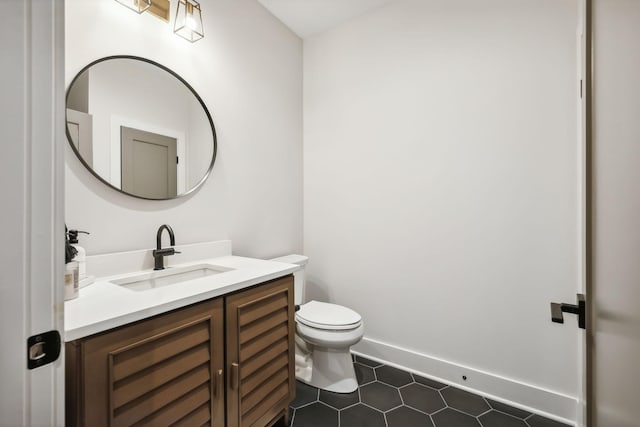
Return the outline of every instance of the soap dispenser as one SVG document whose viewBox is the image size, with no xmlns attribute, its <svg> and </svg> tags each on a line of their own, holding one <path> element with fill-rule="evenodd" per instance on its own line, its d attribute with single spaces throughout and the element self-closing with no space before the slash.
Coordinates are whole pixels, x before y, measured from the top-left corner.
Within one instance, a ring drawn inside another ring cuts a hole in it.
<svg viewBox="0 0 640 427">
<path fill-rule="evenodd" d="M 64 288 L 64 300 L 67 301 L 78 297 L 79 282 L 78 263 L 73 260 L 77 253 L 76 249 L 70 244 L 69 237 L 69 233 L 65 224 L 65 265 Z"/>
<path fill-rule="evenodd" d="M 93 277 L 86 274 L 86 250 L 79 245 L 78 236 L 79 233 L 90 234 L 89 232 L 77 230 L 68 230 L 69 237 L 69 241 L 72 246 L 76 249 L 77 253 L 73 260 L 74 261 L 78 262 L 79 272 L 79 277 L 80 287 L 85 286 L 93 282 Z"/>
</svg>

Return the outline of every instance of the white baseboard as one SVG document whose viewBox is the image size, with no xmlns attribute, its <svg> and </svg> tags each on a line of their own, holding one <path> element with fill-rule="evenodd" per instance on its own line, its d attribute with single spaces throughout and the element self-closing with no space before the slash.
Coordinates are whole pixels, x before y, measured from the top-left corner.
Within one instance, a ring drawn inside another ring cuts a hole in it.
<svg viewBox="0 0 640 427">
<path fill-rule="evenodd" d="M 579 408 L 577 398 L 497 375 L 468 367 L 369 338 L 364 338 L 352 348 L 353 352 L 368 358 L 415 373 L 419 375 L 461 388 L 503 403 L 571 425 L 575 426 Z M 462 380 L 463 374 L 468 379 Z"/>
</svg>

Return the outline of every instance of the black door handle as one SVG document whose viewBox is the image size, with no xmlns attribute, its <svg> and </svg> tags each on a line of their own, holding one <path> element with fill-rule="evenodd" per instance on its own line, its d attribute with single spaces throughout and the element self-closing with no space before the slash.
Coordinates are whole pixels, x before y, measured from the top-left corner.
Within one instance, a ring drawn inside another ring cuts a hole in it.
<svg viewBox="0 0 640 427">
<path fill-rule="evenodd" d="M 53 362 L 58 359 L 61 351 L 62 342 L 60 334 L 56 329 L 51 331 L 29 337 L 27 341 L 27 368 L 30 370 Z"/>
<path fill-rule="evenodd" d="M 557 303 L 551 303 L 551 314 L 552 322 L 564 324 L 563 312 L 564 313 L 578 314 L 578 326 L 582 329 L 586 329 L 586 304 L 584 294 L 577 294 L 577 304 Z"/>
</svg>

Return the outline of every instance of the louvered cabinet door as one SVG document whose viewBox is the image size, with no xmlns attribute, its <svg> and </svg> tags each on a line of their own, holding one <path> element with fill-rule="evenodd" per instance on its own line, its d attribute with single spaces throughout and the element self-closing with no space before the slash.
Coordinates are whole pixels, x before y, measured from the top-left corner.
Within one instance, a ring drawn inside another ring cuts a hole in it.
<svg viewBox="0 0 640 427">
<path fill-rule="evenodd" d="M 226 298 L 227 358 L 227 427 L 269 426 L 283 416 L 288 422 L 288 406 L 295 396 L 294 302 L 293 297 L 293 276 L 288 276 L 233 295 Z"/>
<path fill-rule="evenodd" d="M 75 393 L 78 400 L 74 405 L 68 405 L 68 424 L 91 427 L 108 426 L 167 426 L 171 425 L 196 426 L 208 425 L 218 427 L 224 427 L 224 348 L 223 299 L 219 298 L 145 320 L 66 345 L 70 355 L 67 369 L 72 368 L 67 377 L 68 396 Z"/>
</svg>

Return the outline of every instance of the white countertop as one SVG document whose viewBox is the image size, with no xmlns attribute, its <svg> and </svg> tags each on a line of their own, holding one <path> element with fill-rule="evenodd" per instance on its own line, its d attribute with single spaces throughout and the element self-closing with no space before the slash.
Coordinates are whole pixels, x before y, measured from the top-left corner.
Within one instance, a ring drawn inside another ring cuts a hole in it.
<svg viewBox="0 0 640 427">
<path fill-rule="evenodd" d="M 195 303 L 243 289 L 267 281 L 293 273 L 299 269 L 298 265 L 229 255 L 205 259 L 200 259 L 169 266 L 167 270 L 176 267 L 201 264 L 208 264 L 231 270 L 222 273 L 157 288 L 140 291 L 133 290 L 110 282 L 112 280 L 132 277 L 151 270 L 149 269 L 110 276 L 97 279 L 94 284 L 80 289 L 78 298 L 65 302 L 65 327 L 64 342 L 71 341 Z"/>
</svg>

